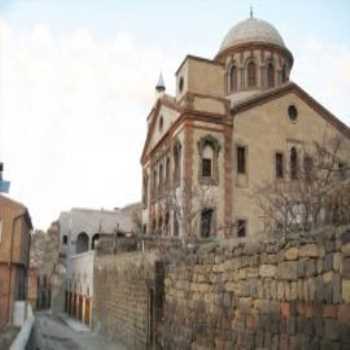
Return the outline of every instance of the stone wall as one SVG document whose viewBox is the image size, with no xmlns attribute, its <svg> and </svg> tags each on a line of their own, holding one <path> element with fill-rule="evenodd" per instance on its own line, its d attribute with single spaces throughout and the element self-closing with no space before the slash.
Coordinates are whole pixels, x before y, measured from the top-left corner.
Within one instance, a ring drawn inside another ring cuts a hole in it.
<svg viewBox="0 0 350 350">
<path fill-rule="evenodd" d="M 153 344 L 155 340 L 156 326 L 159 315 L 158 311 L 160 306 L 159 301 L 163 298 L 160 296 L 163 277 L 158 278 L 160 271 L 158 267 L 156 254 L 150 252 L 146 253 L 138 252 L 132 253 L 121 253 L 117 255 L 96 255 L 94 275 L 95 295 L 93 309 L 93 327 L 98 330 L 103 334 L 111 338 L 115 338 L 125 343 L 129 349 L 145 349 Z"/>
<path fill-rule="evenodd" d="M 169 266 L 165 276 L 165 297 L 161 327 L 163 349 L 201 349 L 300 349 L 341 350 L 350 349 L 350 229 L 339 231 L 332 229 L 314 235 L 300 236 L 286 240 L 282 239 L 267 242 L 243 243 L 227 241 L 221 244 L 215 243 L 203 246 L 178 263 Z"/>
</svg>

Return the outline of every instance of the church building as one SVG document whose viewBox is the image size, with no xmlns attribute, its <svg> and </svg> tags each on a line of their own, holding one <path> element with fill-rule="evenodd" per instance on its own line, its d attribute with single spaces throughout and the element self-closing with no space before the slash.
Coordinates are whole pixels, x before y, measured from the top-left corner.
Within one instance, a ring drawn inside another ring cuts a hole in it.
<svg viewBox="0 0 350 350">
<path fill-rule="evenodd" d="M 350 129 L 298 85 L 290 80 L 294 57 L 275 27 L 263 20 L 255 18 L 252 13 L 249 18 L 235 25 L 226 35 L 217 53 L 213 59 L 187 55 L 176 71 L 176 95 L 167 95 L 162 75 L 156 87 L 156 101 L 147 118 L 148 126 L 147 135 L 141 159 L 143 174 L 143 210 L 142 217 L 144 233 L 178 237 L 191 233 L 203 238 L 212 236 L 231 237 L 248 237 L 257 235 L 264 230 L 264 216 L 254 197 L 254 191 L 262 184 L 276 180 L 284 181 L 293 176 L 293 164 L 301 164 L 304 159 L 303 150 L 313 142 L 321 142 L 326 137 L 341 137 L 345 140 L 344 155 L 350 150 Z M 184 220 L 196 222 L 190 229 Z M 204 198 L 209 191 L 210 199 Z M 345 155 L 342 162 L 348 161 Z"/>
</svg>

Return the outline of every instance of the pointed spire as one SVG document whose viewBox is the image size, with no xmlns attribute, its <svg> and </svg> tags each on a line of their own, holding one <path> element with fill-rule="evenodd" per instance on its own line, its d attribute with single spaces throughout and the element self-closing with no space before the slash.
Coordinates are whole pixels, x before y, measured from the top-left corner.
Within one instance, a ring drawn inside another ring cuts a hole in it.
<svg viewBox="0 0 350 350">
<path fill-rule="evenodd" d="M 251 4 L 250 9 L 250 18 L 253 18 L 254 16 L 253 7 Z"/>
<path fill-rule="evenodd" d="M 164 92 L 166 89 L 162 73 L 161 72 L 158 80 L 158 83 L 156 85 L 156 90 L 159 92 Z"/>
</svg>

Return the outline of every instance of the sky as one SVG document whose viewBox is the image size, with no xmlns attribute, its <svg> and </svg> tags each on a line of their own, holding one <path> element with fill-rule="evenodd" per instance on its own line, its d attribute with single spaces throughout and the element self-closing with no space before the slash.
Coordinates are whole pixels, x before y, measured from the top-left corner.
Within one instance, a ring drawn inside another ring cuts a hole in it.
<svg viewBox="0 0 350 350">
<path fill-rule="evenodd" d="M 154 102 L 154 87 L 162 70 L 168 93 L 174 93 L 175 84 L 174 73 L 187 53 L 210 58 L 214 57 L 225 35 L 233 25 L 249 16 L 249 6 L 253 5 L 255 17 L 269 21 L 278 29 L 295 59 L 291 78 L 348 125 L 350 125 L 350 4 L 349 0 L 298 0 L 286 2 L 278 0 L 255 0 L 247 1 L 181 0 L 175 1 L 139 0 L 0 0 L 0 160 L 5 163 L 4 177 L 11 182 L 10 196 L 28 206 L 35 227 L 44 229 L 59 216 L 59 212 L 76 207 L 85 207 L 110 209 L 141 200 L 141 173 L 140 158 L 147 128 L 146 118 Z"/>
</svg>

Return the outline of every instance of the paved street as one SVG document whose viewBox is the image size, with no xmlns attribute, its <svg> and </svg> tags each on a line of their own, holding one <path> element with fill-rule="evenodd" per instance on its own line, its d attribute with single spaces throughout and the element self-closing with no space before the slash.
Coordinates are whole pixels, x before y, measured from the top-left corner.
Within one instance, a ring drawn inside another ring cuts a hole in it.
<svg viewBox="0 0 350 350">
<path fill-rule="evenodd" d="M 42 350 L 96 350 L 94 349 L 103 350 L 127 350 L 123 345 L 110 342 L 98 335 L 90 331 L 85 330 L 82 326 L 80 331 L 78 327 L 70 327 L 63 319 L 44 313 L 40 313 L 36 315 L 37 321 L 38 337 L 38 341 L 35 348 Z M 74 321 L 68 322 L 70 325 L 74 325 Z"/>
</svg>

